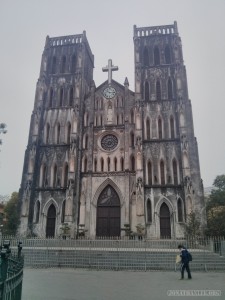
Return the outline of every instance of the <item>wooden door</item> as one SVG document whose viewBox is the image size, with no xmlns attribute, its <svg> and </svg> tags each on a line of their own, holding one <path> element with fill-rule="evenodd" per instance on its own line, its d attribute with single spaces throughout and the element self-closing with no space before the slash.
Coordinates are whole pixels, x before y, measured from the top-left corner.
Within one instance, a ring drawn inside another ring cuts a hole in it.
<svg viewBox="0 0 225 300">
<path fill-rule="evenodd" d="M 51 204 L 48 210 L 47 216 L 46 233 L 46 237 L 54 237 L 55 235 L 55 230 L 56 214 L 56 210 L 54 205 L 52 204 Z"/>
<path fill-rule="evenodd" d="M 108 185 L 99 196 L 97 208 L 97 217 L 96 232 L 96 236 L 108 237 L 119 236 L 120 236 L 120 201 L 118 196 L 115 190 L 109 185 Z"/>
<path fill-rule="evenodd" d="M 161 205 L 160 212 L 160 237 L 163 238 L 171 238 L 171 227 L 170 216 L 170 212 L 168 207 L 166 203 L 164 203 Z"/>
</svg>

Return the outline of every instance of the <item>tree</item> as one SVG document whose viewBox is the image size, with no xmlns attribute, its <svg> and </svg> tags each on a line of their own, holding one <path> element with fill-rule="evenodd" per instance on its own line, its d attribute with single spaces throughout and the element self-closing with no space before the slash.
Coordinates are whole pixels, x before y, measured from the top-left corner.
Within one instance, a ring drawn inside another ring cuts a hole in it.
<svg viewBox="0 0 225 300">
<path fill-rule="evenodd" d="M 1 133 L 5 134 L 7 132 L 6 128 L 6 124 L 2 123 L 0 123 L 0 135 Z M 2 144 L 2 140 L 0 138 L 0 146 Z"/>
<path fill-rule="evenodd" d="M 191 211 L 189 215 L 187 217 L 187 221 L 185 231 L 186 231 L 186 235 L 189 236 L 196 237 L 200 235 L 201 234 L 200 225 L 201 223 L 196 213 L 192 211 Z"/>
<path fill-rule="evenodd" d="M 18 227 L 19 222 L 19 218 L 17 206 L 18 200 L 18 194 L 17 192 L 13 192 L 10 199 L 9 200 L 6 204 L 4 208 L 5 218 L 6 219 L 2 232 L 4 233 L 2 234 L 15 235 Z"/>
<path fill-rule="evenodd" d="M 211 192 L 208 203 L 206 208 L 207 214 L 207 226 L 206 233 L 207 235 L 216 236 L 225 236 L 225 175 L 218 175 L 215 179 L 213 184 L 215 188 Z"/>
</svg>

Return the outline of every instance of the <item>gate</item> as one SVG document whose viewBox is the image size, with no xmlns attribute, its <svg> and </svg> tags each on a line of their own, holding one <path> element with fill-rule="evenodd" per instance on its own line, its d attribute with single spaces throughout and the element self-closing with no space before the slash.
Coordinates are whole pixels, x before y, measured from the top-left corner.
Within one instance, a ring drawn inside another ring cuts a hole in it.
<svg viewBox="0 0 225 300">
<path fill-rule="evenodd" d="M 18 247 L 18 254 L 11 254 L 10 244 L 10 240 L 5 240 L 1 246 L 0 257 L 0 300 L 21 300 L 22 292 L 23 269 L 24 262 L 23 258 L 21 254 L 22 247 L 21 246 L 21 242 L 19 242 Z"/>
</svg>

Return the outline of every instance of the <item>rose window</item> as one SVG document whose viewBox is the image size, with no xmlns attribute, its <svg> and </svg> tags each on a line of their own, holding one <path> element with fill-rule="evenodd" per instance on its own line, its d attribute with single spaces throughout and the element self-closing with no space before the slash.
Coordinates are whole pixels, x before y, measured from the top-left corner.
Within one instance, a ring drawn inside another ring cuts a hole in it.
<svg viewBox="0 0 225 300">
<path fill-rule="evenodd" d="M 104 136 L 101 141 L 101 145 L 104 150 L 109 150 L 107 151 L 115 149 L 118 144 L 118 140 L 117 137 L 111 134 Z"/>
</svg>

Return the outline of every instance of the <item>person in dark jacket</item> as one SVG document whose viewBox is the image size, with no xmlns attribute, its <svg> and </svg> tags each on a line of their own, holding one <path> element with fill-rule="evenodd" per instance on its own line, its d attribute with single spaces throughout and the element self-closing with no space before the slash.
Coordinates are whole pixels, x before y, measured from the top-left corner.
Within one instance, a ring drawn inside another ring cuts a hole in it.
<svg viewBox="0 0 225 300">
<path fill-rule="evenodd" d="M 188 279 L 192 279 L 191 272 L 189 266 L 189 262 L 188 251 L 183 245 L 179 245 L 178 248 L 180 250 L 181 264 L 180 271 L 181 269 L 181 278 L 179 279 L 184 279 L 184 270 L 186 269 L 188 275 Z"/>
</svg>

